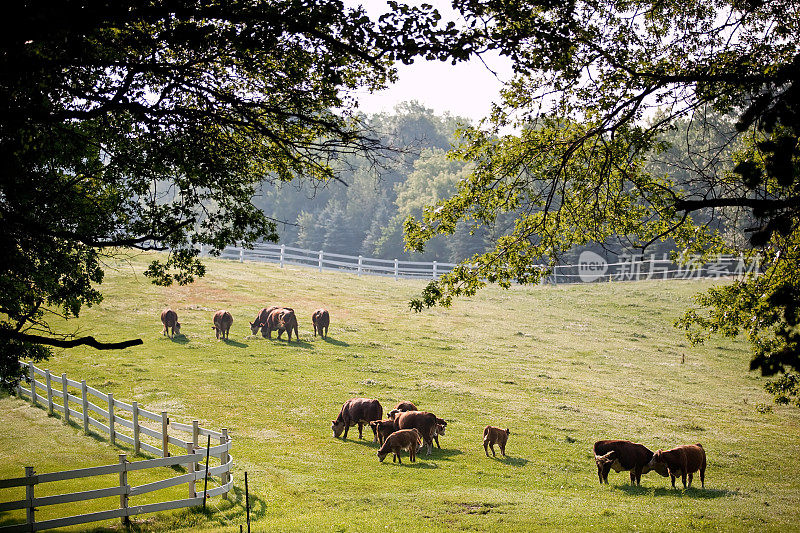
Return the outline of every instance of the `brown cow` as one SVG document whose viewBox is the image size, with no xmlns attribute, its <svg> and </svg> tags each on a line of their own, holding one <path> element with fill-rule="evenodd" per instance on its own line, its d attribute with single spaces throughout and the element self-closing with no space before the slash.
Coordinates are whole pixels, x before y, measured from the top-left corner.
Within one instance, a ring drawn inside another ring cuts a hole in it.
<svg viewBox="0 0 800 533">
<path fill-rule="evenodd" d="M 418 409 L 412 402 L 408 401 L 401 401 L 386 415 L 390 419 L 394 419 L 397 414 L 401 412 L 414 411 L 418 411 Z"/>
<path fill-rule="evenodd" d="M 510 433 L 509 429 L 503 429 L 492 426 L 486 426 L 483 434 L 484 436 L 483 443 L 486 455 L 488 458 L 488 449 L 491 449 L 493 456 L 497 456 L 494 450 L 494 444 L 497 444 L 500 449 L 502 456 L 505 457 L 505 446 Z"/>
<path fill-rule="evenodd" d="M 322 309 L 322 308 L 315 311 L 312 315 L 312 323 L 314 330 L 314 336 L 317 336 L 318 331 L 323 340 L 327 335 L 330 319 L 329 313 L 326 309 Z"/>
<path fill-rule="evenodd" d="M 596 442 L 593 447 L 600 483 L 608 483 L 608 475 L 612 467 L 616 472 L 629 471 L 632 485 L 640 485 L 641 475 L 653 470 L 666 478 L 668 469 L 663 465 L 651 464 L 653 452 L 644 446 L 627 440 L 602 440 Z"/>
<path fill-rule="evenodd" d="M 265 326 L 269 316 L 271 312 L 275 310 L 281 308 L 277 306 L 273 306 L 268 308 L 263 308 L 258 314 L 255 319 L 255 321 L 250 323 L 251 332 L 255 336 L 260 329 Z"/>
<path fill-rule="evenodd" d="M 161 314 L 161 321 L 164 326 L 163 335 L 167 335 L 171 338 L 180 334 L 180 324 L 178 321 L 176 312 L 169 308 L 165 308 Z M 171 330 L 171 335 L 168 330 Z"/>
<path fill-rule="evenodd" d="M 219 310 L 214 314 L 213 320 L 214 326 L 211 327 L 215 330 L 217 340 L 221 335 L 223 339 L 227 339 L 229 335 L 229 331 L 233 322 L 233 318 L 230 312 L 223 310 Z"/>
<path fill-rule="evenodd" d="M 369 424 L 377 438 L 378 443 L 382 445 L 388 436 L 392 434 L 395 430 L 395 425 L 394 420 L 390 419 L 385 420 L 372 420 Z"/>
<path fill-rule="evenodd" d="M 420 446 L 420 441 L 421 437 L 419 431 L 415 428 L 410 429 L 403 429 L 390 434 L 377 453 L 378 458 L 382 462 L 391 450 L 393 454 L 393 462 L 397 461 L 401 465 L 400 452 L 406 449 L 409 453 L 410 462 L 415 462 L 416 457 L 416 453 Z"/>
<path fill-rule="evenodd" d="M 701 444 L 689 445 L 679 446 L 670 450 L 659 450 L 655 452 L 649 462 L 652 469 L 657 465 L 666 466 L 667 472 L 671 479 L 672 488 L 675 488 L 675 479 L 680 474 L 684 488 L 687 488 L 687 474 L 688 476 L 688 487 L 691 487 L 693 477 L 693 473 L 699 471 L 701 483 L 701 487 L 704 488 L 704 477 L 706 466 L 706 455 L 704 449 Z"/>
<path fill-rule="evenodd" d="M 278 339 L 280 340 L 281 335 L 285 330 L 288 335 L 288 340 L 290 343 L 293 330 L 298 341 L 299 341 L 298 325 L 295 313 L 293 309 L 284 307 L 275 309 L 270 313 L 265 325 L 262 329 L 262 336 L 271 340 L 271 332 L 277 330 L 278 332 Z"/>
<path fill-rule="evenodd" d="M 437 418 L 433 413 L 421 411 L 408 411 L 397 414 L 394 420 L 396 430 L 417 428 L 424 442 L 428 446 L 427 455 L 431 454 L 433 444 L 433 440 L 437 426 Z"/>
<path fill-rule="evenodd" d="M 359 439 L 363 439 L 363 425 L 368 424 L 374 420 L 382 420 L 383 410 L 381 405 L 377 399 L 358 398 L 354 398 L 345 402 L 336 420 L 332 421 L 331 429 L 333 430 L 334 437 L 338 437 L 344 431 L 343 439 L 347 438 L 348 431 L 350 426 L 358 425 L 359 435 Z M 377 432 L 374 436 L 374 442 L 377 442 Z"/>
</svg>

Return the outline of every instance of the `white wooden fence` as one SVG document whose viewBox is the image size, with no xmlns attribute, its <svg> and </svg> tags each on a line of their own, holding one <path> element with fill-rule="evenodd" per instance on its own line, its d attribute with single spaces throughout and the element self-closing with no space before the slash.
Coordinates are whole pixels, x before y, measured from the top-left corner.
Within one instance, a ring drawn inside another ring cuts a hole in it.
<svg viewBox="0 0 800 533">
<path fill-rule="evenodd" d="M 639 255 L 621 255 L 618 262 L 607 263 L 602 257 L 591 252 L 583 252 L 577 264 L 564 264 L 551 267 L 543 264 L 532 266 L 548 271 L 548 275 L 542 279 L 542 284 L 566 284 L 591 282 L 634 281 L 653 279 L 678 279 L 717 278 L 759 272 L 758 258 L 745 260 L 742 256 L 721 256 L 705 262 L 690 259 L 679 262 L 674 261 L 665 254 L 645 256 Z M 226 247 L 221 254 L 222 258 L 241 261 L 257 261 L 277 263 L 282 267 L 287 264 L 305 266 L 328 271 L 341 271 L 369 275 L 391 276 L 396 279 L 403 278 L 435 279 L 457 267 L 456 263 L 400 261 L 331 253 L 259 242 L 251 249 L 238 246 Z M 203 255 L 209 250 L 201 245 L 199 252 Z"/>
<path fill-rule="evenodd" d="M 25 467 L 25 477 L 0 480 L 0 489 L 25 486 L 26 494 L 25 499 L 0 503 L 0 512 L 26 508 L 26 523 L 0 527 L 0 532 L 35 531 L 116 518 L 121 518 L 125 523 L 130 516 L 204 504 L 204 498 L 220 495 L 226 496 L 233 486 L 231 473 L 232 459 L 230 453 L 231 441 L 226 428 L 219 432 L 200 427 L 197 419 L 190 424 L 171 423 L 166 412 L 156 413 L 140 408 L 136 402 L 127 403 L 114 399 L 111 393 L 105 394 L 87 385 L 85 380 L 78 382 L 68 379 L 65 373 L 58 377 L 29 363 L 20 363 L 29 370 L 30 388 L 19 385 L 16 391 L 19 397 L 27 396 L 33 405 L 45 405 L 51 415 L 56 411 L 62 413 L 63 423 L 67 424 L 73 419 L 81 421 L 87 434 L 91 425 L 109 435 L 111 443 L 121 441 L 133 445 L 135 453 L 145 452 L 162 457 L 154 459 L 129 462 L 125 454 L 120 455 L 118 464 L 51 473 L 36 474 L 33 467 Z M 35 509 L 44 506 L 97 499 L 120 495 L 120 508 L 36 522 Z M 36 498 L 34 489 L 38 484 L 119 473 L 119 486 Z M 186 464 L 188 473 L 139 486 L 129 486 L 127 476 L 128 472 Z M 131 505 L 129 498 L 175 486 L 187 484 L 188 497 L 184 499 L 140 505 Z M 198 495 L 196 488 L 197 481 L 206 479 L 217 485 Z M 182 440 L 168 433 L 169 428 L 191 436 L 191 440 Z M 216 441 L 214 446 L 201 446 L 200 435 Z M 90 395 L 104 402 L 108 408 L 101 407 L 90 401 Z M 209 456 L 219 461 L 218 465 L 201 464 Z M 170 454 L 170 446 L 181 451 L 179 455 Z M 143 437 L 161 445 L 156 446 L 145 441 Z M 104 418 L 107 423 L 100 422 L 95 416 Z M 154 429 L 142 423 L 157 426 L 161 429 Z M 79 395 L 71 394 L 70 390 L 80 391 Z M 71 404 L 77 404 L 81 409 L 74 409 Z M 37 375 L 45 380 L 39 381 Z"/>
</svg>

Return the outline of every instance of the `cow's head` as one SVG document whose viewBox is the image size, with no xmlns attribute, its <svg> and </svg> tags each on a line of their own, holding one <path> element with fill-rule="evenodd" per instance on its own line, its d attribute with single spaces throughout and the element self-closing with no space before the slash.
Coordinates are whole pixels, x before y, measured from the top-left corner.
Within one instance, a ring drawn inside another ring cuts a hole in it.
<svg viewBox="0 0 800 533">
<path fill-rule="evenodd" d="M 259 330 L 265 324 L 258 322 L 251 322 L 250 325 L 252 335 L 256 335 Z"/>
<path fill-rule="evenodd" d="M 653 455 L 647 465 L 643 469 L 643 473 L 646 473 L 652 470 L 658 473 L 663 477 L 669 477 L 667 466 L 663 456 L 663 451 L 659 449 Z"/>
<path fill-rule="evenodd" d="M 390 451 L 388 450 L 383 451 L 383 447 L 381 450 L 378 450 L 377 455 L 379 459 L 380 463 L 381 461 L 382 463 Z"/>
<path fill-rule="evenodd" d="M 617 452 L 613 450 L 602 456 L 595 455 L 595 460 L 598 468 L 598 472 L 602 474 L 607 474 L 610 469 L 612 464 L 617 460 Z"/>
<path fill-rule="evenodd" d="M 332 423 L 331 429 L 332 429 L 334 437 L 338 438 L 342 433 L 343 432 L 345 427 L 345 423 L 343 421 L 339 420 L 333 420 Z"/>
<path fill-rule="evenodd" d="M 175 335 L 179 335 L 180 334 L 180 330 L 181 324 L 178 322 L 176 322 L 173 328 L 173 331 Z"/>
<path fill-rule="evenodd" d="M 507 427 L 505 430 L 505 432 L 507 436 L 510 435 L 510 431 Z"/>
</svg>

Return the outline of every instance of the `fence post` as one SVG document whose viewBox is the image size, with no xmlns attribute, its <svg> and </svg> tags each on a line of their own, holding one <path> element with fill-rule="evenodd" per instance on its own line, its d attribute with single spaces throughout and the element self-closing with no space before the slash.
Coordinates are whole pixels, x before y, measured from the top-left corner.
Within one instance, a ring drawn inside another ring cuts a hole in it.
<svg viewBox="0 0 800 533">
<path fill-rule="evenodd" d="M 48 415 L 53 416 L 54 407 L 53 406 L 53 395 L 51 379 L 51 375 L 49 369 L 46 369 L 45 372 L 47 392 L 48 402 Z"/>
<path fill-rule="evenodd" d="M 318 268 L 319 272 L 322 272 L 323 262 L 323 257 L 324 253 L 323 250 L 320 250 L 318 256 Z"/>
<path fill-rule="evenodd" d="M 433 261 L 432 266 L 432 278 L 435 279 L 436 279 L 438 274 L 437 269 L 437 261 Z"/>
<path fill-rule="evenodd" d="M 192 443 L 195 448 L 198 448 L 199 444 L 199 421 L 197 420 L 193 420 L 192 423 Z"/>
<path fill-rule="evenodd" d="M 66 373 L 62 373 L 62 388 L 64 408 L 64 413 L 63 422 L 65 425 L 69 425 L 69 415 L 70 417 L 69 408 L 69 397 L 68 388 L 67 377 Z"/>
<path fill-rule="evenodd" d="M 360 255 L 358 257 L 358 271 L 357 269 L 358 276 L 360 276 L 362 272 L 363 257 L 364 256 Z"/>
<path fill-rule="evenodd" d="M 220 444 L 226 444 L 228 441 L 228 428 L 222 428 L 221 432 L 222 434 L 220 438 Z M 229 471 L 221 473 L 221 482 L 223 486 L 227 484 L 230 479 L 230 475 Z M 228 453 L 224 450 L 220 455 L 220 464 L 222 465 L 227 464 L 228 460 Z M 223 497 L 228 500 L 228 493 L 227 491 L 223 493 Z"/>
<path fill-rule="evenodd" d="M 132 418 L 133 428 L 134 450 L 135 454 L 140 454 L 140 443 L 139 418 L 139 413 L 138 404 L 135 400 L 132 403 Z"/>
<path fill-rule="evenodd" d="M 169 419 L 166 412 L 161 412 L 162 422 L 162 450 L 163 448 L 162 456 L 166 458 L 170 456 L 168 448 L 169 445 L 168 432 Z"/>
<path fill-rule="evenodd" d="M 396 280 L 398 279 L 399 271 L 399 266 L 398 259 L 394 259 L 394 279 Z"/>
<path fill-rule="evenodd" d="M 33 525 L 35 522 L 35 509 L 33 505 L 34 497 L 34 486 L 32 478 L 35 474 L 33 466 L 25 466 L 25 477 L 28 478 L 26 485 L 26 510 L 27 524 L 30 525 L 30 531 L 34 531 Z"/>
<path fill-rule="evenodd" d="M 240 248 L 239 253 L 239 261 L 240 263 L 243 262 L 243 248 Z"/>
<path fill-rule="evenodd" d="M 280 245 L 280 268 L 284 268 L 285 256 L 285 244 Z"/>
<path fill-rule="evenodd" d="M 109 436 L 111 444 L 115 444 L 114 414 L 114 401 L 112 393 L 108 393 L 108 408 Z"/>
<path fill-rule="evenodd" d="M 35 375 L 35 366 L 31 363 L 27 366 L 29 366 L 29 373 L 31 388 L 30 387 L 31 393 L 31 401 L 33 406 L 37 406 L 37 397 Z"/>
<path fill-rule="evenodd" d="M 120 509 L 128 509 L 128 499 L 127 488 L 128 486 L 126 461 L 126 454 L 119 454 L 119 462 L 123 467 L 119 474 L 119 486 L 127 491 L 121 494 L 120 495 Z M 128 527 L 130 524 L 130 519 L 127 513 L 121 517 L 121 522 L 123 526 Z"/>
<path fill-rule="evenodd" d="M 196 481 L 194 477 L 192 477 L 188 484 L 189 486 L 189 498 L 196 498 L 195 483 Z M 186 442 L 186 450 L 187 454 L 194 454 L 194 444 L 190 442 Z M 189 462 L 187 467 L 189 472 L 193 474 L 196 472 L 196 462 Z"/>
<path fill-rule="evenodd" d="M 202 244 L 200 244 L 199 250 L 199 256 L 202 257 L 204 252 L 204 245 Z"/>
<path fill-rule="evenodd" d="M 82 405 L 83 415 L 83 420 L 84 430 L 88 435 L 89 429 L 89 425 L 88 402 L 88 392 L 86 382 L 87 381 L 83 380 L 81 382 Z"/>
</svg>

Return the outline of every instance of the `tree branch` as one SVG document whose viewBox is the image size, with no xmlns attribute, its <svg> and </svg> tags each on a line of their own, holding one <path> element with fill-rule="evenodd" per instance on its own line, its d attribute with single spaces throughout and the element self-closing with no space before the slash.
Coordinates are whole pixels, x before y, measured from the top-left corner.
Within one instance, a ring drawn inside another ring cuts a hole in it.
<svg viewBox="0 0 800 533">
<path fill-rule="evenodd" d="M 19 332 L 10 331 L 6 329 L 0 329 L 0 337 L 4 337 L 13 340 L 53 346 L 63 348 L 70 348 L 78 346 L 85 345 L 101 350 L 123 349 L 129 347 L 143 344 L 142 339 L 133 339 L 125 341 L 112 343 L 106 343 L 98 341 L 92 336 L 83 337 L 71 340 L 59 339 L 37 335 L 33 335 Z"/>
</svg>

